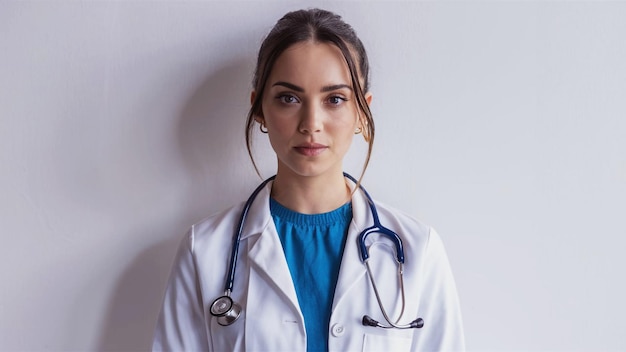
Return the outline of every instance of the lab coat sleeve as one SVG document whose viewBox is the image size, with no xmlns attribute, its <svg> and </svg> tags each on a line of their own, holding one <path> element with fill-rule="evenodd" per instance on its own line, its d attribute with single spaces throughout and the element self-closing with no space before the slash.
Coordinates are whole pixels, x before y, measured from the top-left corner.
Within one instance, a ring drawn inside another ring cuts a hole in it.
<svg viewBox="0 0 626 352">
<path fill-rule="evenodd" d="M 421 305 L 424 309 L 422 313 L 426 324 L 420 333 L 422 334 L 417 350 L 424 351 L 465 351 L 465 344 L 461 313 L 457 289 L 443 244 L 440 236 L 431 228 L 425 254 L 425 263 L 422 275 L 425 282 Z"/>
<path fill-rule="evenodd" d="M 199 287 L 196 267 L 193 254 L 194 238 L 193 227 L 186 235 L 179 247 L 169 279 L 161 312 L 155 329 L 152 351 L 205 351 L 209 350 L 207 331 L 204 316 L 201 291 Z"/>
</svg>

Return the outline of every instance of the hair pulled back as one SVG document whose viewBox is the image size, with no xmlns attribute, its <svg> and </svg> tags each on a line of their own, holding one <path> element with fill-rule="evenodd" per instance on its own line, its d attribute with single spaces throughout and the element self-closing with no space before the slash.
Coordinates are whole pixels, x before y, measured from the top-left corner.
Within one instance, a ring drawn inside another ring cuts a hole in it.
<svg viewBox="0 0 626 352">
<path fill-rule="evenodd" d="M 339 15 L 320 9 L 310 9 L 290 12 L 284 15 L 275 25 L 262 43 L 258 55 L 256 67 L 253 79 L 253 87 L 256 93 L 247 117 L 246 126 L 246 142 L 248 153 L 256 171 L 260 175 L 252 154 L 251 138 L 256 116 L 262 116 L 262 102 L 266 84 L 276 60 L 285 50 L 295 44 L 308 41 L 330 43 L 339 48 L 347 64 L 349 71 L 359 113 L 362 112 L 364 116 L 359 115 L 363 128 L 363 134 L 369 145 L 366 159 L 363 168 L 363 174 L 369 162 L 372 150 L 375 130 L 373 118 L 365 97 L 369 89 L 369 65 L 365 48 L 352 27 L 343 21 Z"/>
</svg>

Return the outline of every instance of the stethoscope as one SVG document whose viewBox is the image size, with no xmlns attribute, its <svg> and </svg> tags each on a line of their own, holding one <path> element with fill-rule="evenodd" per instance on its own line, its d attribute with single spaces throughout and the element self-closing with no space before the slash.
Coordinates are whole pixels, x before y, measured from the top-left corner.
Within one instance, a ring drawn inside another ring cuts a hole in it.
<svg viewBox="0 0 626 352">
<path fill-rule="evenodd" d="M 358 244 L 361 260 L 365 265 L 380 309 L 385 319 L 389 325 L 384 325 L 375 320 L 368 315 L 364 315 L 362 319 L 362 325 L 388 329 L 393 328 L 401 329 L 422 328 L 424 324 L 423 318 L 418 318 L 407 324 L 398 324 L 405 311 L 405 292 L 403 279 L 404 252 L 401 238 L 393 231 L 383 226 L 380 222 L 375 204 L 369 194 L 360 184 L 359 189 L 364 193 L 368 201 L 374 224 L 361 232 L 358 237 Z M 394 322 L 388 316 L 381 299 L 368 262 L 370 257 L 368 249 L 365 243 L 366 237 L 373 233 L 378 233 L 384 235 L 394 243 L 396 254 L 396 261 L 398 265 L 398 275 L 402 301 L 400 315 Z M 243 307 L 233 301 L 231 297 L 233 286 L 240 240 L 247 215 L 252 204 L 258 194 L 270 181 L 274 180 L 276 176 L 272 176 L 260 184 L 254 191 L 246 202 L 242 211 L 233 241 L 228 274 L 225 281 L 225 294 L 214 301 L 210 308 L 211 315 L 216 317 L 219 325 L 228 326 L 234 323 L 240 316 Z M 359 183 L 350 175 L 344 172 L 344 176 L 356 184 Z"/>
</svg>

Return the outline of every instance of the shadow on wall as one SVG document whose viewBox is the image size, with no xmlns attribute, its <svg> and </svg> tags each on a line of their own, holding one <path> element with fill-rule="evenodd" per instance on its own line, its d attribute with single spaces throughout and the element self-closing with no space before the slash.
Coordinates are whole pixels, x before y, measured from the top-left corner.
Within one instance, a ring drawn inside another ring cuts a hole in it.
<svg viewBox="0 0 626 352">
<path fill-rule="evenodd" d="M 240 201 L 249 191 L 245 181 L 254 182 L 251 164 L 246 154 L 244 134 L 246 117 L 250 104 L 252 69 L 247 60 L 234 60 L 214 72 L 190 99 L 184 111 L 179 130 L 180 149 L 187 168 L 187 173 L 191 178 L 188 183 L 189 191 L 185 199 L 188 205 L 188 215 L 195 221 Z M 242 171 L 250 171 L 249 175 Z"/>
<path fill-rule="evenodd" d="M 104 323 L 97 351 L 150 351 L 150 345 L 164 287 L 164 273 L 168 272 L 179 238 L 173 238 L 153 245 L 141 252 L 126 270 L 118 281 L 112 296 Z M 171 262 L 166 262 L 169 257 Z"/>
<path fill-rule="evenodd" d="M 213 212 L 239 200 L 237 192 L 231 192 L 220 182 L 213 182 L 211 175 L 218 175 L 221 180 L 229 180 L 237 173 L 241 174 L 241 163 L 232 163 L 241 157 L 244 120 L 249 104 L 248 96 L 250 89 L 250 69 L 246 60 L 236 60 L 215 70 L 191 96 L 181 113 L 178 134 L 179 144 L 186 167 L 185 174 L 190 178 L 188 190 L 182 207 L 183 219 L 173 218 L 169 223 L 188 225 Z M 98 351 L 150 351 L 153 332 L 160 309 L 171 265 L 181 236 L 177 236 L 154 244 L 141 252 L 121 276 L 111 297 L 98 345 Z M 152 234 L 142 237 L 168 238 L 172 233 L 155 233 L 154 229 L 145 229 Z M 187 229 L 182 227 L 177 234 L 183 234 Z M 229 195 L 216 198 L 216 194 Z"/>
</svg>

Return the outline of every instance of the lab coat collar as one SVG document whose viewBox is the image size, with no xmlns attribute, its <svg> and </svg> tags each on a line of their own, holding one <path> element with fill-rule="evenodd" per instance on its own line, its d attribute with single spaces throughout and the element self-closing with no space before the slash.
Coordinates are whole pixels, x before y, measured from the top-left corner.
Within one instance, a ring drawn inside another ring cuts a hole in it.
<svg viewBox="0 0 626 352">
<path fill-rule="evenodd" d="M 349 227 L 338 279 L 336 286 L 333 307 L 333 312 L 345 298 L 349 296 L 348 293 L 355 283 L 360 280 L 367 270 L 361 262 L 358 246 L 358 236 L 363 229 L 373 224 L 373 219 L 370 210 L 368 200 L 362 191 L 358 190 L 354 191 L 356 185 L 352 182 L 348 180 L 348 184 L 353 193 L 352 198 L 352 204 L 353 218 Z"/>
<path fill-rule="evenodd" d="M 257 235 L 265 231 L 272 220 L 269 205 L 269 201 L 271 189 L 273 181 L 271 181 L 260 191 L 254 200 L 248 212 L 249 216 L 245 219 L 243 231 L 240 239 L 243 240 L 253 235 Z"/>
<path fill-rule="evenodd" d="M 257 268 L 257 272 L 265 281 L 272 282 L 274 287 L 286 297 L 293 312 L 303 321 L 300 311 L 297 296 L 288 265 L 285 258 L 281 243 L 271 216 L 269 204 L 269 200 L 272 182 L 269 182 L 259 193 L 249 209 L 248 216 L 244 224 L 241 240 L 248 239 L 248 254 L 250 262 Z M 262 308 L 257 305 L 248 305 L 248 314 L 257 315 L 257 310 Z"/>
<path fill-rule="evenodd" d="M 255 216 L 250 216 L 246 219 L 241 237 L 242 240 L 250 236 L 262 233 L 272 221 L 269 205 L 270 194 L 273 181 L 267 184 L 259 193 L 250 208 L 249 213 Z M 363 229 L 373 224 L 373 218 L 369 206 L 369 202 L 361 190 L 353 191 L 356 186 L 352 181 L 346 179 L 351 190 L 353 192 L 352 199 L 353 218 L 348 233 L 347 244 L 352 243 L 356 243 L 356 237 L 360 231 L 354 232 L 358 229 Z M 354 246 L 357 255 L 358 257 L 358 248 Z"/>
<path fill-rule="evenodd" d="M 269 182 L 259 193 L 249 209 L 250 216 L 246 219 L 241 239 L 243 240 L 254 235 L 264 234 L 252 246 L 249 253 L 250 258 L 287 297 L 297 309 L 298 305 L 296 293 L 284 255 L 282 249 L 271 215 L 269 207 L 269 200 L 272 182 Z M 374 223 L 367 198 L 360 190 L 354 191 L 355 185 L 352 181 L 347 180 L 349 186 L 353 192 L 352 199 L 352 206 L 353 218 L 348 230 L 346 242 L 334 297 L 333 310 L 341 303 L 355 283 L 365 274 L 366 268 L 361 262 L 357 243 L 359 233 L 365 228 Z"/>
</svg>

